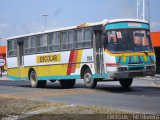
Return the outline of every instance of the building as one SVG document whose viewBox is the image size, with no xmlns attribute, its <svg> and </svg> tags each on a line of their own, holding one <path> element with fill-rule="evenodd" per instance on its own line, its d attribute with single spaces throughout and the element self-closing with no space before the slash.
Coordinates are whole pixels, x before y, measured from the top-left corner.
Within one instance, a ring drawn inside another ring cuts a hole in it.
<svg viewBox="0 0 160 120">
<path fill-rule="evenodd" d="M 151 33 L 152 41 L 155 51 L 156 55 L 156 60 L 157 64 L 156 62 L 157 68 L 157 74 L 160 74 L 160 32 L 153 32 Z"/>
<path fill-rule="evenodd" d="M 6 61 L 6 50 L 6 46 L 0 46 L 0 59 L 4 59 Z M 2 68 L 3 71 L 8 69 L 6 67 L 6 62 L 5 63 L 5 64 Z"/>
</svg>

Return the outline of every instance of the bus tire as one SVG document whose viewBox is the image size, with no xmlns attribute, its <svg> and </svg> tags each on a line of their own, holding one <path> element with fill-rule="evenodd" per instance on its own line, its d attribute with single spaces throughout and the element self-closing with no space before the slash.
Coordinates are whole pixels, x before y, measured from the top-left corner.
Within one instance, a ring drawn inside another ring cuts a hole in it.
<svg viewBox="0 0 160 120">
<path fill-rule="evenodd" d="M 128 88 L 132 85 L 133 79 L 134 78 L 127 78 L 125 79 L 119 79 L 119 81 L 122 87 L 124 88 Z"/>
<path fill-rule="evenodd" d="M 74 79 L 70 80 L 60 80 L 60 84 L 62 88 L 70 88 L 74 87 L 76 80 Z"/>
<path fill-rule="evenodd" d="M 29 80 L 30 78 L 31 87 L 34 88 L 45 88 L 46 86 L 47 81 L 38 81 L 37 79 L 37 75 L 35 71 L 33 69 L 30 73 Z"/>
<path fill-rule="evenodd" d="M 91 70 L 88 68 L 87 68 L 84 73 L 84 83 L 87 88 L 95 88 L 97 84 L 97 79 L 93 79 L 92 76 Z"/>
</svg>

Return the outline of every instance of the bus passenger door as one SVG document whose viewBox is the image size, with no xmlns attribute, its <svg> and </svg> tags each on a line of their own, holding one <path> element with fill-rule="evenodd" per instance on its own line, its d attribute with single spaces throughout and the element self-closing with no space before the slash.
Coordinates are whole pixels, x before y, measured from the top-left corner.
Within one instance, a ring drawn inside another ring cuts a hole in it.
<svg viewBox="0 0 160 120">
<path fill-rule="evenodd" d="M 18 68 L 18 74 L 20 79 L 23 80 L 24 78 L 24 43 L 21 39 L 21 41 L 17 41 L 17 54 Z"/>
<path fill-rule="evenodd" d="M 104 67 L 103 52 L 102 37 L 101 38 L 102 34 L 102 31 L 100 30 L 95 30 L 94 33 L 93 45 L 94 51 L 94 60 L 95 66 L 96 70 L 95 68 L 97 74 L 101 74 L 101 76 L 104 72 Z"/>
</svg>

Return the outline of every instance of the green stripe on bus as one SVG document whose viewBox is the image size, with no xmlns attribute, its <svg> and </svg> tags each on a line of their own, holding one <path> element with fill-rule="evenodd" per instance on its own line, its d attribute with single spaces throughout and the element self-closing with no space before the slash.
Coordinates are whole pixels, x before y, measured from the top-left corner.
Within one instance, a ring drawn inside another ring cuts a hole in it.
<svg viewBox="0 0 160 120">
<path fill-rule="evenodd" d="M 76 79 L 80 79 L 81 78 L 80 75 L 71 75 L 69 76 L 40 76 L 39 75 L 38 80 L 59 80 L 64 79 L 62 80 Z M 12 76 L 8 76 L 9 79 L 17 81 L 24 80 L 28 80 L 28 78 L 26 77 L 21 78 L 21 77 Z M 108 75 L 106 74 L 101 74 L 103 75 L 97 74 L 93 74 L 92 77 L 95 78 L 108 78 Z"/>
</svg>

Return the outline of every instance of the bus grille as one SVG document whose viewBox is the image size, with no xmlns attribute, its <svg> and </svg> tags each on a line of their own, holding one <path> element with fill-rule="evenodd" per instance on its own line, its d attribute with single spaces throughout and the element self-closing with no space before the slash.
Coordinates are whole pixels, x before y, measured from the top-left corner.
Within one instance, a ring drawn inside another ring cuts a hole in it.
<svg viewBox="0 0 160 120">
<path fill-rule="evenodd" d="M 129 71 L 130 71 L 143 70 L 144 68 L 144 66 L 129 66 Z"/>
</svg>

